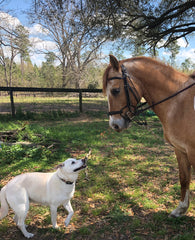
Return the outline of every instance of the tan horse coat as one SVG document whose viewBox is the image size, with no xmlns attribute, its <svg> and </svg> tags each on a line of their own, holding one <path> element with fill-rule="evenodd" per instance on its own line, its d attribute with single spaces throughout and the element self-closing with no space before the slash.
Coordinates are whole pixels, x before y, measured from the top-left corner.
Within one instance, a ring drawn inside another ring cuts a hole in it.
<svg viewBox="0 0 195 240">
<path fill-rule="evenodd" d="M 114 56 L 110 55 L 110 64 L 105 71 L 103 78 L 103 91 L 107 94 L 109 111 L 117 111 L 126 105 L 126 97 L 124 91 L 124 84 L 122 79 L 109 80 L 107 79 L 114 77 L 121 77 L 121 63 L 125 66 L 140 97 L 144 97 L 148 103 L 150 105 L 157 102 L 194 83 L 195 79 L 195 75 L 188 76 L 175 70 L 171 67 L 166 65 L 151 58 L 144 57 L 140 57 L 128 59 L 119 62 Z M 174 147 L 178 163 L 179 169 L 181 189 L 181 201 L 178 207 L 171 214 L 171 216 L 179 216 L 185 213 L 189 206 L 189 188 L 191 176 L 191 167 L 192 165 L 195 171 L 195 84 L 194 86 L 174 97 L 154 107 L 153 110 L 159 118 L 162 123 L 165 139 Z M 125 129 L 128 125 L 127 120 L 120 115 L 116 115 L 110 116 L 109 123 L 112 128 L 118 131 Z M 135 107 L 137 103 L 131 92 L 129 92 L 131 101 Z M 123 115 L 125 115 L 128 109 L 124 109 Z M 114 94 L 117 88 L 118 93 Z"/>
</svg>

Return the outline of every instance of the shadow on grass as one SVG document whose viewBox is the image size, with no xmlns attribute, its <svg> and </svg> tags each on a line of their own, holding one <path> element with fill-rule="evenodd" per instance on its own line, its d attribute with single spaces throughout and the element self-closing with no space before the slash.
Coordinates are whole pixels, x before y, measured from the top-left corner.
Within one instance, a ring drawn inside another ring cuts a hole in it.
<svg viewBox="0 0 195 240">
<path fill-rule="evenodd" d="M 116 240 L 129 240 L 133 239 L 148 240 L 159 240 L 163 239 L 174 240 L 193 240 L 195 236 L 194 231 L 195 218 L 193 217 L 185 216 L 177 219 L 173 218 L 168 218 L 168 213 L 165 211 L 156 211 L 152 209 L 146 209 L 139 206 L 139 202 L 134 198 L 129 197 L 125 192 L 119 181 L 110 177 L 104 170 L 104 166 L 100 164 L 96 165 L 91 163 L 91 168 L 93 168 L 93 176 L 91 176 L 89 181 L 84 181 L 82 175 L 76 187 L 78 189 L 79 195 L 76 194 L 72 201 L 76 216 L 72 220 L 68 228 L 64 228 L 64 223 L 66 214 L 63 208 L 58 209 L 58 214 L 61 220 L 59 223 L 61 229 L 57 230 L 52 229 L 50 223 L 44 218 L 48 218 L 48 216 L 41 219 L 42 222 L 32 220 L 27 230 L 35 234 L 33 240 L 62 240 L 66 239 L 71 240 Z M 13 227 L 9 222 L 9 226 L 2 227 L 1 236 L 2 239 L 25 239 L 12 221 Z M 96 208 L 91 209 L 89 199 L 91 193 L 95 197 L 96 190 L 105 195 L 109 190 L 110 196 L 106 203 L 107 205 L 103 210 L 98 212 L 97 210 L 102 208 L 101 200 L 95 199 Z M 83 207 L 86 203 L 89 207 L 84 210 Z M 126 207 L 124 210 L 124 203 Z"/>
<path fill-rule="evenodd" d="M 61 229 L 57 230 L 52 229 L 50 224 L 45 218 L 41 218 L 41 222 L 32 220 L 27 230 L 35 234 L 33 240 L 62 240 L 66 239 L 71 240 L 116 240 L 127 240 L 131 239 L 150 240 L 172 239 L 177 240 L 194 240 L 194 230 L 195 218 L 186 216 L 176 219 L 169 219 L 166 211 L 156 211 L 152 209 L 145 209 L 139 206 L 139 202 L 134 198 L 129 197 L 123 190 L 120 182 L 116 179 L 111 178 L 104 170 L 104 166 L 91 164 L 94 173 L 89 181 L 84 181 L 82 175 L 76 187 L 78 188 L 79 195 L 76 194 L 72 201 L 73 203 L 73 208 L 76 212 L 76 217 L 72 219 L 69 227 L 65 229 L 64 224 L 66 214 L 63 208 L 58 209 L 58 214 L 61 220 L 59 223 Z M 12 221 L 12 223 L 6 224 L 1 226 L 1 239 L 7 240 L 14 239 L 22 240 L 25 239 Z M 109 190 L 110 196 L 106 203 L 107 205 L 102 209 L 101 201 L 96 199 L 94 201 L 97 208 L 91 209 L 89 200 L 90 194 L 96 194 L 96 190 L 105 195 Z M 85 211 L 82 207 L 86 204 L 89 206 Z M 129 207 L 124 208 L 124 204 Z M 101 208 L 101 211 L 96 211 Z"/>
<path fill-rule="evenodd" d="M 176 240 L 189 240 L 194 239 L 194 229 L 195 221 L 194 217 L 183 217 L 179 219 L 168 219 L 168 213 L 165 211 L 160 211 L 156 212 L 153 202 L 157 205 L 162 204 L 165 210 L 168 199 L 170 209 L 175 205 L 174 198 L 170 199 L 170 195 L 178 197 L 179 189 L 175 185 L 176 165 L 166 148 L 161 137 L 161 130 L 154 134 L 145 129 L 135 126 L 128 130 L 119 134 L 114 132 L 108 128 L 108 124 L 103 119 L 97 122 L 93 119 L 82 123 L 80 118 L 72 124 L 71 121 L 63 122 L 49 122 L 45 121 L 37 123 L 30 123 L 29 132 L 33 134 L 39 133 L 44 136 L 44 141 L 51 139 L 57 139 L 61 142 L 59 148 L 53 152 L 46 148 L 14 148 L 7 149 L 7 153 L 2 150 L 0 156 L 1 180 L 8 175 L 14 175 L 24 171 L 47 171 L 53 167 L 56 163 L 64 160 L 72 154 L 79 157 L 92 146 L 92 159 L 88 161 L 89 171 L 89 181 L 84 181 L 84 173 L 82 173 L 76 186 L 75 196 L 71 202 L 75 211 L 75 215 L 72 220 L 68 229 L 64 228 L 65 212 L 63 208 L 59 210 L 61 230 L 53 230 L 48 223 L 48 221 L 44 221 L 45 216 L 41 218 L 41 222 L 36 221 L 31 216 L 30 221 L 29 231 L 36 234 L 33 239 L 60 240 L 68 239 L 105 240 L 125 239 L 142 240 L 167 240 L 171 239 Z M 0 232 L 0 239 L 24 239 L 20 231 L 16 228 L 14 222 L 3 223 Z M 41 215 L 40 209 L 37 211 L 32 210 L 32 216 Z M 144 205 L 145 200 L 149 200 L 149 205 Z M 163 193 L 163 187 L 167 190 Z"/>
<path fill-rule="evenodd" d="M 169 219 L 167 213 L 163 211 L 153 212 L 146 214 L 130 216 L 126 215 L 122 211 L 114 209 L 106 216 L 100 219 L 98 216 L 97 220 L 93 219 L 93 222 L 84 223 L 80 226 L 75 228 L 75 225 L 70 223 L 69 227 L 66 229 L 62 224 L 61 229 L 57 230 L 47 226 L 40 226 L 40 223 L 31 223 L 27 230 L 36 235 L 32 238 L 35 240 L 65 240 L 63 239 L 72 240 L 116 240 L 129 240 L 133 239 L 148 240 L 172 239 L 177 240 L 193 240 L 195 236 L 194 229 L 195 218 L 186 216 L 178 219 Z M 1 231 L 1 239 L 7 240 L 14 239 L 19 239 L 21 240 L 26 239 L 22 234 L 19 229 L 15 226 L 11 226 L 5 231 Z M 136 211 L 142 212 L 143 209 L 139 208 L 141 209 L 136 209 Z"/>
</svg>

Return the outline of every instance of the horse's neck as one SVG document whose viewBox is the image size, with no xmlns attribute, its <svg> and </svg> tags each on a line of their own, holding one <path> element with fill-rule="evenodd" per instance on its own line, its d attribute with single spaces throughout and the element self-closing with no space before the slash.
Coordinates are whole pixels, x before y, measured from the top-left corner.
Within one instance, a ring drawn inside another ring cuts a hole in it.
<svg viewBox="0 0 195 240">
<path fill-rule="evenodd" d="M 151 105 L 166 98 L 171 95 L 178 91 L 187 79 L 185 75 L 178 72 L 171 68 L 167 66 L 158 64 L 156 65 L 153 63 L 147 63 L 146 61 L 142 62 L 137 61 L 135 65 L 134 63 L 129 65 L 129 72 L 130 72 L 132 76 L 137 82 L 142 90 L 142 96 L 145 98 L 149 105 Z M 170 101 L 165 103 L 157 106 L 153 109 L 157 115 L 161 118 L 163 118 L 163 117 L 166 111 L 167 112 L 169 105 Z"/>
</svg>

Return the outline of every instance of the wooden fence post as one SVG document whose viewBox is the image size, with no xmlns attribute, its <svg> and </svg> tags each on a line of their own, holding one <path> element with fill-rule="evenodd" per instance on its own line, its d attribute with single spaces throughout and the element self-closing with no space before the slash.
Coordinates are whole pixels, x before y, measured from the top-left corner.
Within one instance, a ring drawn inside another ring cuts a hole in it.
<svg viewBox="0 0 195 240">
<path fill-rule="evenodd" d="M 102 89 L 87 89 L 81 88 L 83 89 L 78 89 L 66 88 L 68 89 L 60 88 L 42 88 L 30 87 L 32 88 L 24 87 L 1 87 L 0 85 L 0 94 L 1 92 L 1 91 L 5 91 L 9 92 L 10 96 L 11 106 L 11 110 L 12 116 L 13 118 L 16 114 L 15 107 L 14 103 L 13 92 L 65 92 L 69 93 L 71 92 L 75 93 L 79 93 L 79 111 L 82 112 L 83 112 L 82 103 L 82 94 L 83 92 L 94 93 L 101 93 L 102 91 Z"/>
<path fill-rule="evenodd" d="M 10 90 L 10 95 L 11 107 L 12 117 L 16 116 L 15 115 L 15 109 L 13 96 L 13 92 L 14 91 Z"/>
<path fill-rule="evenodd" d="M 82 111 L 82 91 L 80 89 L 79 94 L 79 109 L 81 113 Z"/>
</svg>

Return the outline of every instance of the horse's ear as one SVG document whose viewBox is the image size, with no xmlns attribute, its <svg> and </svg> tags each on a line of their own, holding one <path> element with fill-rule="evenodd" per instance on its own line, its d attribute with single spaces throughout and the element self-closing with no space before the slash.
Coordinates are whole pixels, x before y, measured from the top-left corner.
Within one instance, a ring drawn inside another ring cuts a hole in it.
<svg viewBox="0 0 195 240">
<path fill-rule="evenodd" d="M 111 55 L 109 55 L 110 59 L 110 63 L 113 68 L 114 69 L 118 71 L 119 69 L 119 62 L 115 56 Z"/>
<path fill-rule="evenodd" d="M 195 79 L 195 70 L 191 75 L 190 73 L 190 77 L 194 79 Z"/>
</svg>

